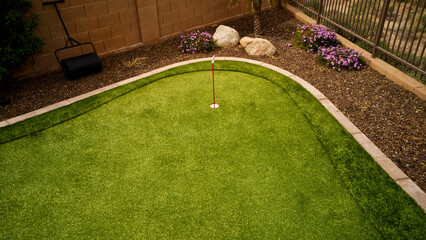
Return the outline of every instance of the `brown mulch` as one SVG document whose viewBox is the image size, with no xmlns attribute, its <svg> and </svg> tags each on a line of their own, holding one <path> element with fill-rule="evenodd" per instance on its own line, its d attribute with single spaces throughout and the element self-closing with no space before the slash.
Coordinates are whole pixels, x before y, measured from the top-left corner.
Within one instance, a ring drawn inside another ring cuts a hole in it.
<svg viewBox="0 0 426 240">
<path fill-rule="evenodd" d="M 325 95 L 369 138 L 418 185 L 421 189 L 426 190 L 425 166 L 426 156 L 425 126 L 426 102 L 422 100 L 412 93 L 404 89 L 368 67 L 360 71 L 348 71 L 338 72 L 316 63 L 314 55 L 303 51 L 296 47 L 289 47 L 284 44 L 292 41 L 292 33 L 300 22 L 293 18 L 291 14 L 283 10 L 277 12 L 267 11 L 262 14 L 262 21 L 264 32 L 263 37 L 271 41 L 277 49 L 277 53 L 272 57 L 252 57 L 247 55 L 242 48 L 238 46 L 224 49 L 216 49 L 212 52 L 207 54 L 182 55 L 178 50 L 179 38 L 168 39 L 156 45 L 144 46 L 128 51 L 109 55 L 103 58 L 103 69 L 101 73 L 73 81 L 67 81 L 60 71 L 15 82 L 10 87 L 7 94 L 12 100 L 11 104 L 0 108 L 0 121 L 34 110 L 143 73 L 184 60 L 214 56 L 231 56 L 254 59 L 268 63 L 289 71 L 310 83 Z M 236 29 L 242 37 L 252 35 L 253 29 L 253 22 L 251 16 L 223 23 Z M 216 27 L 214 25 L 203 29 L 213 34 Z"/>
</svg>

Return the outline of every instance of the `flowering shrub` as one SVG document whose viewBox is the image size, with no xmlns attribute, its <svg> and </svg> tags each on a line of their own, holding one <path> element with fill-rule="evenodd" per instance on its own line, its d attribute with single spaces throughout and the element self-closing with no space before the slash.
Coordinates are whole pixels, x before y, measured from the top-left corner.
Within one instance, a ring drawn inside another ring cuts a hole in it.
<svg viewBox="0 0 426 240">
<path fill-rule="evenodd" d="M 212 51 L 214 48 L 214 43 L 212 35 L 207 32 L 200 32 L 198 29 L 196 32 L 192 32 L 188 34 L 183 34 L 181 37 L 181 41 L 179 46 L 177 47 L 185 54 L 189 53 L 193 54 L 197 52 L 205 52 Z"/>
<path fill-rule="evenodd" d="M 365 65 L 361 59 L 361 54 L 355 50 L 351 48 L 352 49 L 346 49 L 340 45 L 336 47 L 319 47 L 318 51 L 317 60 L 322 63 L 339 71 L 343 69 L 351 70 L 352 69 L 359 70 Z"/>
<path fill-rule="evenodd" d="M 365 65 L 361 59 L 361 54 L 353 49 L 345 49 L 337 39 L 337 36 L 334 30 L 324 26 L 308 25 L 299 26 L 299 24 L 295 33 L 294 32 L 296 45 L 308 52 L 318 53 L 317 58 L 319 62 L 339 71 L 344 69 L 351 70 L 359 70 Z"/>
<path fill-rule="evenodd" d="M 294 32 L 295 37 L 296 37 L 295 41 L 296 45 L 305 50 L 309 52 L 317 53 L 319 47 L 326 47 L 337 46 L 341 44 L 337 39 L 336 32 L 332 29 L 328 28 L 324 26 L 310 25 L 304 25 L 302 26 L 298 25 L 296 32 Z"/>
</svg>

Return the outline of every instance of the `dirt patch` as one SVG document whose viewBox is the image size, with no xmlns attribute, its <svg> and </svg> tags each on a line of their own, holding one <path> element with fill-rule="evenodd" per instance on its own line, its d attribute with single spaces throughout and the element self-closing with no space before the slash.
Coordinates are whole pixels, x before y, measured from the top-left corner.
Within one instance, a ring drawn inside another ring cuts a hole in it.
<svg viewBox="0 0 426 240">
<path fill-rule="evenodd" d="M 404 89 L 368 67 L 360 71 L 349 71 L 338 72 L 316 63 L 314 55 L 295 47 L 286 46 L 292 39 L 292 33 L 300 22 L 293 18 L 291 14 L 284 10 L 276 12 L 268 11 L 263 13 L 262 18 L 264 32 L 262 36 L 272 42 L 277 49 L 277 53 L 272 57 L 249 57 L 239 45 L 232 48 L 216 49 L 212 52 L 207 54 L 182 55 L 178 50 L 179 38 L 170 39 L 159 44 L 139 47 L 130 51 L 113 54 L 103 58 L 103 72 L 74 81 L 66 80 L 62 72 L 58 72 L 14 82 L 7 92 L 13 103 L 0 108 L 0 120 L 11 118 L 99 88 L 167 65 L 185 60 L 215 56 L 231 56 L 248 58 L 265 62 L 289 71 L 310 83 L 325 95 L 369 138 L 421 188 L 426 191 L 425 167 L 426 155 L 425 126 L 426 102 L 422 100 L 412 93 Z M 251 17 L 245 17 L 240 19 L 223 23 L 236 29 L 242 36 L 252 36 L 253 28 L 253 22 Z M 213 34 L 216 26 L 211 26 L 203 29 Z"/>
</svg>

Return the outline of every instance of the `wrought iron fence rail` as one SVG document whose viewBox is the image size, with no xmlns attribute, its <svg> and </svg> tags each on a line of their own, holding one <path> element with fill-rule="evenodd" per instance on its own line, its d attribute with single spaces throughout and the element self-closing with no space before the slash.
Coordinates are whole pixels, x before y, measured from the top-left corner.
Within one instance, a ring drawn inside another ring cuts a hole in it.
<svg viewBox="0 0 426 240">
<path fill-rule="evenodd" d="M 309 16 L 316 19 L 318 25 L 323 21 L 327 25 L 334 27 L 344 35 L 353 38 L 352 41 L 359 41 L 366 45 L 373 57 L 377 56 L 391 63 L 402 70 L 408 73 L 413 73 L 422 81 L 426 76 L 426 59 L 425 55 L 426 42 L 423 38 L 426 26 L 426 14 L 425 16 L 426 1 L 422 0 L 409 0 L 405 1 L 389 0 L 313 0 L 309 1 L 305 0 L 289 0 L 290 4 L 305 12 Z"/>
</svg>

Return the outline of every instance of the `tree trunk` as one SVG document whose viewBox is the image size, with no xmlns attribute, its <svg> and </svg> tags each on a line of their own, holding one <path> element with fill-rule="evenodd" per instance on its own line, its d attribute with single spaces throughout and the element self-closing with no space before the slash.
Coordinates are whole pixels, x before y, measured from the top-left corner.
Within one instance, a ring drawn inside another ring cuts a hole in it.
<svg viewBox="0 0 426 240">
<path fill-rule="evenodd" d="M 281 9 L 283 9 L 282 2 L 281 0 L 277 0 L 276 2 L 275 9 L 283 10 Z"/>
<path fill-rule="evenodd" d="M 255 37 L 261 36 L 262 34 L 261 20 L 260 18 L 261 12 L 262 0 L 260 0 L 258 4 L 254 3 L 253 5 L 254 13 L 254 33 Z"/>
</svg>

